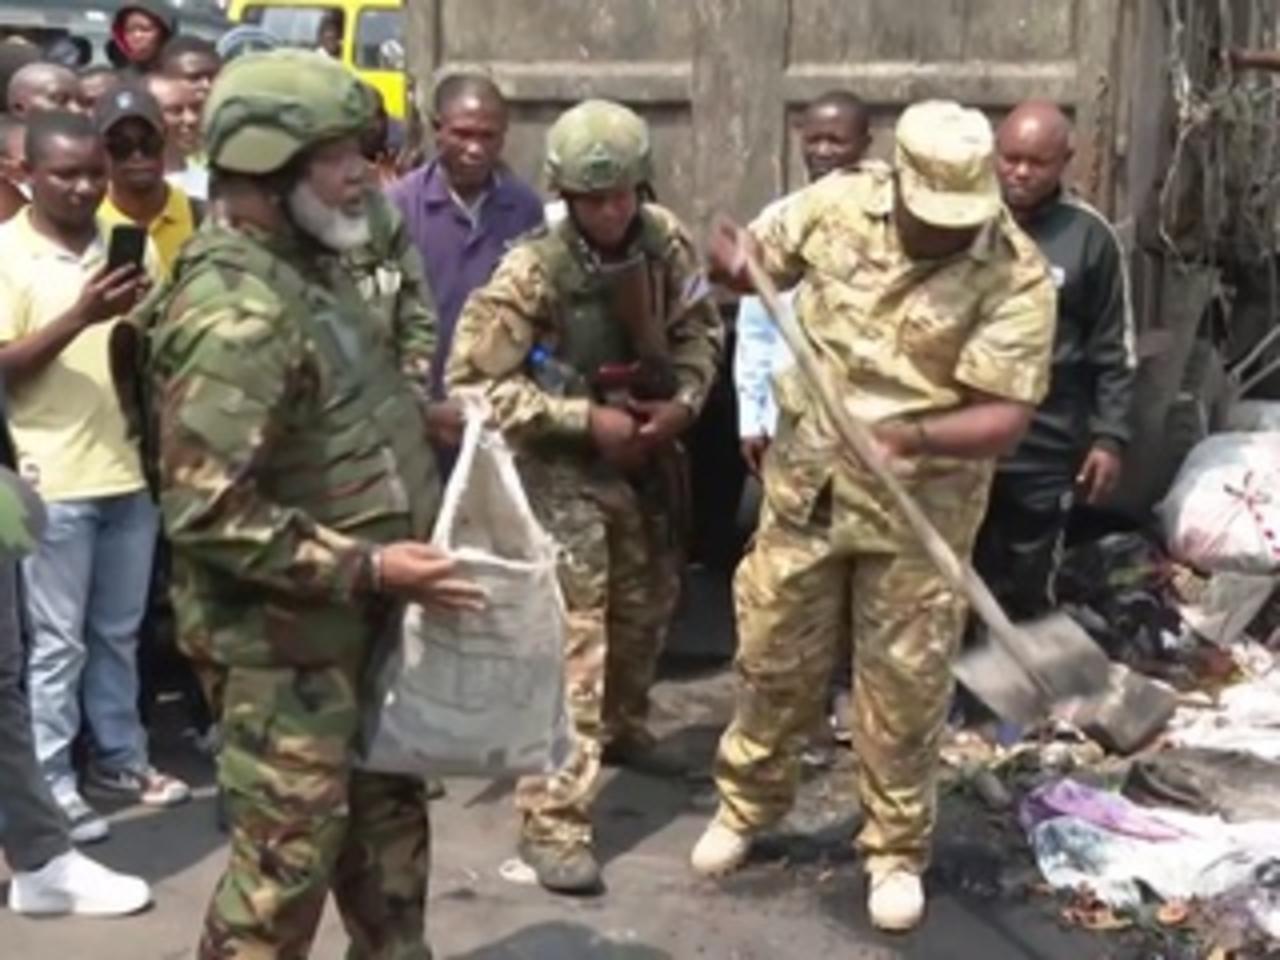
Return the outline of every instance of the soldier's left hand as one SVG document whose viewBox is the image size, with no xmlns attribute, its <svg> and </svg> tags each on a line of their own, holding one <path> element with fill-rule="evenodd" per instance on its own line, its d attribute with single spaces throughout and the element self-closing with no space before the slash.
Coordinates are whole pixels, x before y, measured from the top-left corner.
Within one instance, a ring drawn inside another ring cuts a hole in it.
<svg viewBox="0 0 1280 960">
<path fill-rule="evenodd" d="M 1119 480 L 1122 466 L 1120 457 L 1115 451 L 1099 443 L 1091 448 L 1077 476 L 1076 481 L 1084 495 L 1086 504 L 1094 505 L 1100 502 L 1114 490 Z"/>
<path fill-rule="evenodd" d="M 692 423 L 694 419 L 693 411 L 685 404 L 677 400 L 657 401 L 642 401 L 633 399 L 629 401 L 629 409 L 642 422 L 636 435 L 643 443 L 656 447 L 670 442 L 678 438 Z"/>
<path fill-rule="evenodd" d="M 465 415 L 461 404 L 452 399 L 428 404 L 425 413 L 426 430 L 429 439 L 440 446 L 457 447 L 460 443 L 465 424 Z"/>
</svg>

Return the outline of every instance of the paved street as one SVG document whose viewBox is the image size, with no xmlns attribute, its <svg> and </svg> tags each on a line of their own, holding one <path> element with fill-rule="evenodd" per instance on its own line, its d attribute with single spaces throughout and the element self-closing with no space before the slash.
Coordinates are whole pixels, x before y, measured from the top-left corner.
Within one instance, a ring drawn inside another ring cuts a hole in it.
<svg viewBox="0 0 1280 960">
<path fill-rule="evenodd" d="M 438 956 L 455 960 L 570 960 L 574 958 L 764 960 L 798 957 L 1021 958 L 1076 960 L 1123 956 L 1101 940 L 1058 929 L 1044 907 L 999 897 L 1002 853 L 971 843 L 968 827 L 944 832 L 928 922 L 920 933 L 902 940 L 879 939 L 865 927 L 860 876 L 845 841 L 854 827 L 847 806 L 847 778 L 839 773 L 812 779 L 786 832 L 768 844 L 749 870 L 721 885 L 698 881 L 685 867 L 685 856 L 704 821 L 697 788 L 624 773 L 611 775 L 605 786 L 598 820 L 609 889 L 605 898 L 578 901 L 554 898 L 501 874 L 515 841 L 509 786 L 451 781 L 448 798 L 436 807 L 430 931 Z M 209 771 L 170 741 L 164 757 L 200 783 L 195 802 L 174 811 L 119 810 L 113 817 L 113 839 L 92 851 L 113 866 L 141 873 L 156 884 L 157 905 L 145 915 L 123 921 L 25 920 L 0 911 L 0 957 L 64 960 L 166 960 L 189 956 L 204 904 L 223 860 L 222 838 L 215 830 Z M 730 688 L 723 670 L 715 675 L 666 681 L 659 697 L 664 727 L 685 724 L 671 735 L 694 756 L 710 750 Z M 342 957 L 345 941 L 335 916 L 326 919 L 314 956 L 323 960 Z"/>
<path fill-rule="evenodd" d="M 1058 928 L 1051 905 L 1018 892 L 1033 875 L 1007 813 L 994 818 L 953 794 L 945 794 L 937 864 L 930 879 L 933 896 L 924 929 L 906 939 L 882 939 L 866 927 L 861 876 L 848 844 L 856 824 L 846 754 L 829 773 L 811 773 L 794 814 L 745 871 L 722 884 L 700 881 L 686 868 L 686 855 L 706 820 L 707 786 L 610 772 L 596 817 L 609 890 L 605 897 L 589 900 L 558 899 L 503 873 L 514 849 L 515 827 L 509 785 L 452 780 L 447 798 L 434 807 L 434 858 L 429 925 L 436 956 L 448 960 L 693 960 L 789 960 L 793 958 L 920 958 L 924 960 L 1121 960 L 1136 955 L 1115 942 Z M 157 746 L 160 762 L 198 783 L 195 802 L 173 811 L 119 810 L 112 815 L 113 838 L 91 850 L 112 866 L 140 873 L 156 885 L 157 905 L 143 916 L 120 921 L 22 920 L 0 909 L 0 960 L 171 960 L 191 956 L 204 905 L 224 860 L 223 838 L 215 829 L 211 769 L 176 736 L 176 722 L 161 722 Z M 729 711 L 733 687 L 727 667 L 686 668 L 657 690 L 656 727 L 679 749 L 705 766 Z M 314 951 L 317 960 L 342 958 L 346 940 L 331 910 Z M 725 630 L 724 617 L 685 618 L 697 630 Z"/>
</svg>

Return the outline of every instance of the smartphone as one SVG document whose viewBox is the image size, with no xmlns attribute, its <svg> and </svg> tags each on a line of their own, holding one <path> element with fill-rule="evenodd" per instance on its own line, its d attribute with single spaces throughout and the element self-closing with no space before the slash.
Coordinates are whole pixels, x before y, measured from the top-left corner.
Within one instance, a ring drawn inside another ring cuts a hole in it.
<svg viewBox="0 0 1280 960">
<path fill-rule="evenodd" d="M 129 264 L 141 268 L 143 264 L 147 238 L 147 233 L 144 228 L 129 224 L 121 224 L 112 228 L 109 240 L 107 265 L 109 273 Z"/>
</svg>

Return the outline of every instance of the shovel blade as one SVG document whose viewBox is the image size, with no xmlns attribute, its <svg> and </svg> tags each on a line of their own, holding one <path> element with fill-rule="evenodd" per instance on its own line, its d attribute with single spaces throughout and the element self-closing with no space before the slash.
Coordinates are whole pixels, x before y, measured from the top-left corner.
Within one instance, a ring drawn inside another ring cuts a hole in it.
<svg viewBox="0 0 1280 960">
<path fill-rule="evenodd" d="M 1042 618 L 1016 625 L 1009 631 L 988 631 L 986 641 L 960 655 L 953 668 L 954 675 L 1001 719 L 1021 725 L 1030 723 L 1046 715 L 1057 702 L 1095 695 L 1107 688 L 1111 661 L 1079 624 L 1063 613 L 1053 613 Z"/>
</svg>

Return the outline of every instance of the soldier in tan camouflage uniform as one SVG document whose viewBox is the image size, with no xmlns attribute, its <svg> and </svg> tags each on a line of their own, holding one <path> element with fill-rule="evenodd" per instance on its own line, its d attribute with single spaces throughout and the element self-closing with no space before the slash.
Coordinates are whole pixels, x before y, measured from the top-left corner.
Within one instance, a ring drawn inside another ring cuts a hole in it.
<svg viewBox="0 0 1280 960">
<path fill-rule="evenodd" d="M 803 192 L 779 214 L 743 232 L 723 223 L 712 243 L 712 260 L 731 284 L 745 290 L 744 248 L 753 249 L 779 284 L 797 285 L 797 317 L 833 382 L 842 385 L 849 411 L 874 424 L 881 448 L 956 552 L 968 553 L 983 513 L 995 457 L 1015 444 L 1046 388 L 1054 319 L 1054 289 L 1033 243 L 1019 231 L 1002 205 L 994 174 L 992 133 L 983 115 L 944 101 L 909 108 L 898 125 L 895 169 L 879 166 L 831 176 Z M 721 802 L 718 814 L 692 853 L 694 869 L 711 876 L 726 873 L 745 861 L 753 836 L 785 816 L 794 798 L 798 748 L 819 714 L 844 602 L 852 601 L 855 658 L 853 730 L 864 824 L 858 840 L 868 874 L 870 919 L 884 930 L 909 930 L 924 914 L 921 876 L 927 864 L 934 819 L 939 740 L 952 690 L 950 667 L 963 625 L 964 605 L 936 570 L 882 488 L 847 453 L 795 368 L 775 378 L 781 424 L 764 464 L 765 503 L 756 542 L 736 577 L 740 689 L 735 716 L 720 745 L 715 771 Z"/>
<path fill-rule="evenodd" d="M 366 91 L 343 67 L 319 55 L 293 51 L 243 57 L 222 74 L 210 95 L 205 130 L 221 219 L 187 244 L 170 280 L 140 310 L 129 329 L 142 331 L 148 345 L 145 384 L 159 445 L 159 489 L 166 531 L 173 545 L 175 598 L 181 643 L 224 676 L 219 782 L 226 794 L 232 835 L 230 861 L 210 905 L 198 955 L 205 959 L 306 957 L 330 888 L 352 939 L 351 958 L 429 958 L 423 935 L 429 834 L 421 780 L 352 770 L 365 663 L 403 600 L 457 610 L 480 603 L 478 588 L 453 576 L 451 560 L 425 543 L 438 505 L 439 486 L 426 428 L 425 394 L 410 381 L 417 371 L 412 333 L 396 327 L 393 311 L 369 308 L 341 257 L 371 244 L 367 172 L 357 139 L 373 108 Z M 394 255 L 372 266 L 389 294 L 397 285 Z"/>
<path fill-rule="evenodd" d="M 651 178 L 648 128 L 638 116 L 614 102 L 588 101 L 561 115 L 548 133 L 548 180 L 566 201 L 567 218 L 509 252 L 488 285 L 475 292 L 461 315 L 447 371 L 449 388 L 482 388 L 516 452 L 535 510 L 564 549 L 560 576 L 570 617 L 566 655 L 570 704 L 580 742 L 569 764 L 553 777 L 527 780 L 517 790 L 523 818 L 521 853 L 546 888 L 562 892 L 598 891 L 600 874 L 591 849 L 590 807 L 604 748 L 626 762 L 645 763 L 653 745 L 645 726 L 648 692 L 678 591 L 678 531 L 683 470 L 676 441 L 698 412 L 712 383 L 723 338 L 719 318 L 689 235 L 670 211 L 639 201 L 638 189 Z"/>
</svg>

